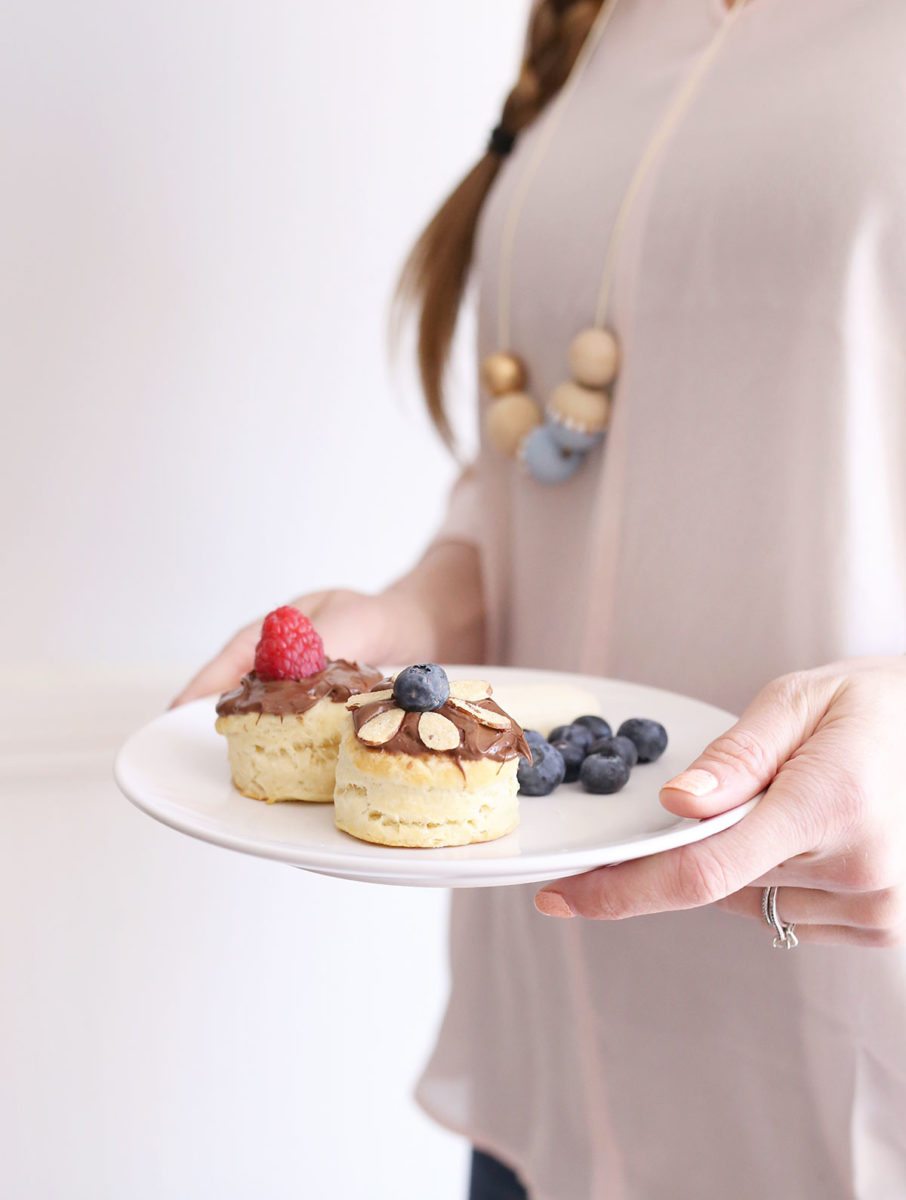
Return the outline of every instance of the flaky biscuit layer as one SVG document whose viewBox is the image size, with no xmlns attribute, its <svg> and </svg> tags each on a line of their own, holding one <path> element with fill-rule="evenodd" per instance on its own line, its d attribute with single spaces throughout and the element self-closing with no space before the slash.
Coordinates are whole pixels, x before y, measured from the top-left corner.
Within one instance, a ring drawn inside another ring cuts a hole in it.
<svg viewBox="0 0 906 1200">
<path fill-rule="evenodd" d="M 333 800 L 338 749 L 341 736 L 351 725 L 351 719 L 343 704 L 321 699 L 305 713 L 286 715 L 247 713 L 218 717 L 215 728 L 227 738 L 229 760 L 234 786 L 246 796 L 272 803 L 293 800 L 328 803 Z"/>
<path fill-rule="evenodd" d="M 336 775 L 335 817 L 338 828 L 365 841 L 393 846 L 422 847 L 455 846 L 491 840 L 511 832 L 518 824 L 517 758 L 502 763 L 487 759 L 461 760 L 461 767 L 448 757 L 437 753 L 414 757 L 366 747 L 349 731 L 342 739 Z"/>
</svg>

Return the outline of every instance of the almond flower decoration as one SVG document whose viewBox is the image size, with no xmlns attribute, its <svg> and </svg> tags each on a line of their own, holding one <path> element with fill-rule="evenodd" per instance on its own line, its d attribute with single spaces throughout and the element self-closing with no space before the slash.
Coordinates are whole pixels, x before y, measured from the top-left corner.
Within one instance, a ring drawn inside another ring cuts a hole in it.
<svg viewBox="0 0 906 1200">
<path fill-rule="evenodd" d="M 382 706 L 380 711 L 357 728 L 357 737 L 368 746 L 381 747 L 395 737 L 408 713 L 419 713 L 417 721 L 417 735 L 423 745 L 431 751 L 451 751 L 460 747 L 462 735 L 456 724 L 436 709 L 448 707 L 493 730 L 504 731 L 512 726 L 511 718 L 480 703 L 489 699 L 492 693 L 491 684 L 478 680 L 460 680 L 449 683 L 443 669 L 430 663 L 426 668 L 409 668 L 390 679 L 391 687 L 383 687 L 351 696 L 347 702 L 346 709 L 353 710 L 372 704 Z M 414 689 L 407 689 L 403 677 L 415 670 L 423 670 L 425 674 Z"/>
</svg>

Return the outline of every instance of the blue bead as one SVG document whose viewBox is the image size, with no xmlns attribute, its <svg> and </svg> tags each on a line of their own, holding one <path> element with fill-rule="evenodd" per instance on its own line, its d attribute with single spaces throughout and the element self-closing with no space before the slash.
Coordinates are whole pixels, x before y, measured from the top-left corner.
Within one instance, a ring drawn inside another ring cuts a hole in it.
<svg viewBox="0 0 906 1200">
<path fill-rule="evenodd" d="M 535 428 L 524 441 L 522 452 L 522 460 L 527 470 L 537 482 L 548 485 L 560 484 L 571 478 L 583 463 L 583 455 L 563 451 L 551 436 L 550 425 L 546 424 Z"/>
<path fill-rule="evenodd" d="M 549 418 L 548 423 L 550 435 L 561 449 L 573 452 L 586 453 L 602 441 L 604 436 L 603 431 L 595 433 L 588 433 L 573 429 L 553 418 Z"/>
</svg>

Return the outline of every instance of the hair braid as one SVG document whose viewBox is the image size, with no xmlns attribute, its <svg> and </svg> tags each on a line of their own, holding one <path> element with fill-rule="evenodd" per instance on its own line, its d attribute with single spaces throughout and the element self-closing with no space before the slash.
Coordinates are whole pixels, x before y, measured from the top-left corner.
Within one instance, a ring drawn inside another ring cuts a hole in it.
<svg viewBox="0 0 906 1200">
<path fill-rule="evenodd" d="M 417 360 L 428 410 L 437 430 L 449 447 L 454 443 L 444 401 L 443 383 L 445 368 L 472 259 L 475 234 L 481 209 L 503 161 L 497 153 L 486 152 L 448 197 L 416 241 L 401 274 L 398 297 L 417 312 Z M 530 18 L 525 54 L 518 77 L 503 105 L 500 125 L 510 135 L 517 135 L 535 119 L 566 81 L 600 8 L 602 0 L 541 0 Z"/>
</svg>

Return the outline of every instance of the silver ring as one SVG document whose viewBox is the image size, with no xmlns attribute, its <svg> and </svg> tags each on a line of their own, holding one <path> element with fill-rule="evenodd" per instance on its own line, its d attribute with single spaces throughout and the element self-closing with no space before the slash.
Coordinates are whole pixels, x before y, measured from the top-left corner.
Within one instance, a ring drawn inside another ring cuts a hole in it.
<svg viewBox="0 0 906 1200">
<path fill-rule="evenodd" d="M 773 944 L 773 948 L 794 949 L 798 944 L 798 939 L 795 933 L 795 924 L 784 922 L 779 915 L 777 903 L 777 896 L 779 888 L 775 885 L 763 888 L 762 901 L 762 912 L 765 922 L 775 933 Z"/>
</svg>

